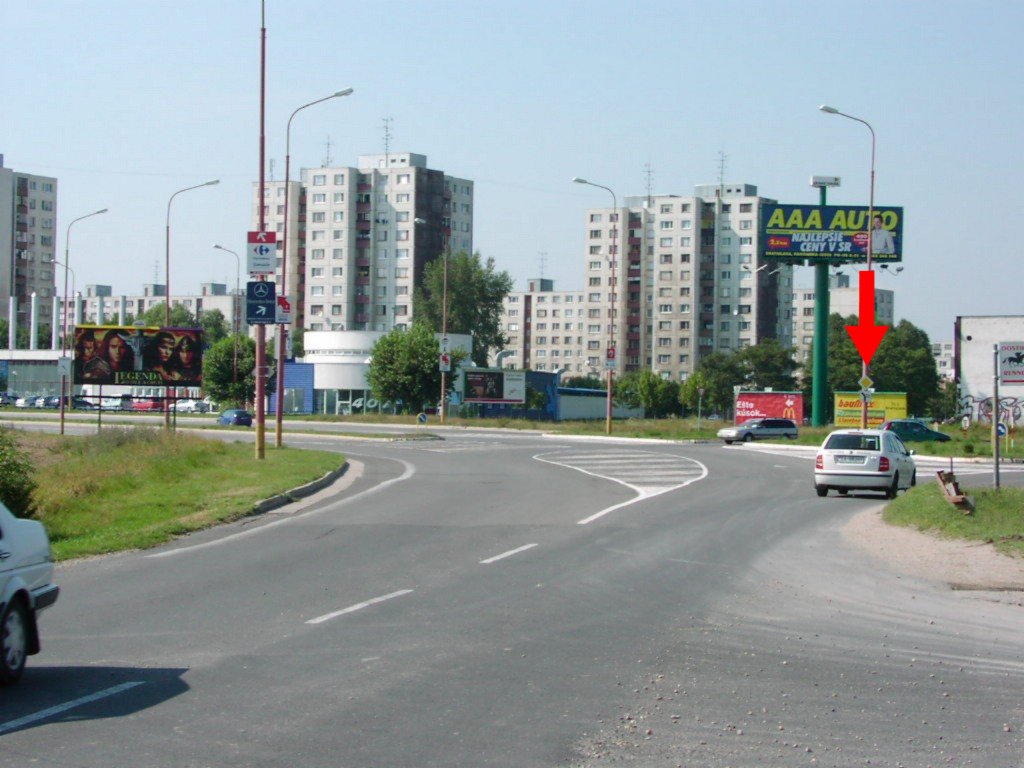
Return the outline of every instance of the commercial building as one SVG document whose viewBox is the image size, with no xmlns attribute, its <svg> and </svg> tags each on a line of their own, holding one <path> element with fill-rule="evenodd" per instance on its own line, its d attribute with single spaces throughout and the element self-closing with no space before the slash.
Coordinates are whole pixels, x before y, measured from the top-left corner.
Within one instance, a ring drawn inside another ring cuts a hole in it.
<svg viewBox="0 0 1024 768">
<path fill-rule="evenodd" d="M 281 276 L 285 231 L 285 181 L 266 181 L 263 209 L 267 229 L 278 233 L 277 285 L 284 285 L 292 306 L 292 327 L 312 331 L 384 331 L 409 325 L 414 317 L 414 291 L 421 282 L 425 264 L 441 257 L 445 250 L 473 252 L 473 182 L 428 168 L 426 156 L 409 152 L 360 156 L 356 167 L 303 168 L 298 181 L 290 181 L 287 230 L 287 276 Z M 253 185 L 253 229 L 259 229 L 259 185 Z"/>
<path fill-rule="evenodd" d="M 995 372 L 995 345 L 1004 342 L 1024 342 L 1024 315 L 1009 316 L 957 316 L 954 325 L 954 349 L 956 376 L 962 411 L 977 420 L 990 421 L 993 411 L 993 380 Z M 1000 420 L 1012 426 L 1020 426 L 1024 420 L 1024 384 L 1001 384 L 999 388 Z"/>
<path fill-rule="evenodd" d="M 4 167 L 3 155 L 0 155 L 0 304 L 5 314 L 11 297 L 16 300 L 18 324 L 27 326 L 31 321 L 31 303 L 34 294 L 37 304 L 37 316 L 48 325 L 52 320 L 54 308 L 54 262 L 56 250 L 57 204 L 57 178 L 22 173 Z"/>
</svg>

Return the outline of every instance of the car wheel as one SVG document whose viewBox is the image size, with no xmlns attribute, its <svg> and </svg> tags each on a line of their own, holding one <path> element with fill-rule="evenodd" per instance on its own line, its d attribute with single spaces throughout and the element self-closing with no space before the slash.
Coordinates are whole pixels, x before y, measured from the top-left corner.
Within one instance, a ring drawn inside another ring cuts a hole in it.
<svg viewBox="0 0 1024 768">
<path fill-rule="evenodd" d="M 829 490 L 827 486 L 816 486 L 815 489 L 818 497 L 826 497 Z"/>
<path fill-rule="evenodd" d="M 898 472 L 894 473 L 894 474 L 892 483 L 885 493 L 886 498 L 891 499 L 895 499 L 897 495 L 899 485 L 899 476 Z"/>
<path fill-rule="evenodd" d="M 748 432 L 744 435 L 743 440 L 745 442 L 749 442 L 753 440 L 752 434 Z"/>
<path fill-rule="evenodd" d="M 846 496 L 848 492 L 848 489 L 844 488 L 841 488 L 837 489 L 838 494 L 842 496 Z"/>
<path fill-rule="evenodd" d="M 726 445 L 730 445 L 734 442 L 731 440 L 726 440 L 724 441 Z"/>
<path fill-rule="evenodd" d="M 14 600 L 8 606 L 0 622 L 0 685 L 8 685 L 17 682 L 24 671 L 27 654 L 28 631 L 25 611 L 20 600 Z"/>
</svg>

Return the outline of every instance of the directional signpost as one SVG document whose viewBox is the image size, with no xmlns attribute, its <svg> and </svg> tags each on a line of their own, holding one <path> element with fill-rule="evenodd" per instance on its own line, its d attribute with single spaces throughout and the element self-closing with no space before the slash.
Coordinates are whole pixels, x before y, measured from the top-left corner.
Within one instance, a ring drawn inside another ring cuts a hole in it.
<svg viewBox="0 0 1024 768">
<path fill-rule="evenodd" d="M 258 232 L 248 231 L 247 271 L 250 275 L 271 276 L 275 273 L 276 263 L 276 232 Z"/>
<path fill-rule="evenodd" d="M 247 282 L 246 317 L 246 322 L 251 325 L 272 325 L 276 323 L 276 284 L 272 282 L 258 281 Z"/>
</svg>

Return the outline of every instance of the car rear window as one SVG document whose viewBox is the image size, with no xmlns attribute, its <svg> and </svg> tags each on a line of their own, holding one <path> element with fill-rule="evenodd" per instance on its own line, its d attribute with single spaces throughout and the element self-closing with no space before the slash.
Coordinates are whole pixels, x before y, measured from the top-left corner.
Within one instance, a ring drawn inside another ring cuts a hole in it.
<svg viewBox="0 0 1024 768">
<path fill-rule="evenodd" d="M 879 451 L 879 441 L 878 436 L 872 435 L 838 434 L 830 436 L 825 445 L 825 449 L 830 450 L 852 450 Z"/>
</svg>

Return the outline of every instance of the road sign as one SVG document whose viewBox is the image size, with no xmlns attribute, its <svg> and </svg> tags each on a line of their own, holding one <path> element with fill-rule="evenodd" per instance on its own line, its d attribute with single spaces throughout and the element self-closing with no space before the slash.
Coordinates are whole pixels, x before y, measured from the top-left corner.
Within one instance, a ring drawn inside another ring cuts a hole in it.
<svg viewBox="0 0 1024 768">
<path fill-rule="evenodd" d="M 999 371 L 999 384 L 1017 384 L 1024 383 L 1024 342 L 999 342 L 998 347 Z"/>
<path fill-rule="evenodd" d="M 607 350 L 606 359 L 613 362 L 616 358 L 616 347 L 608 347 Z"/>
<path fill-rule="evenodd" d="M 247 270 L 250 275 L 259 275 L 268 276 L 274 274 L 276 265 L 276 232 L 258 232 L 249 231 L 248 235 Z"/>
<path fill-rule="evenodd" d="M 449 352 L 449 338 L 446 336 L 441 339 L 441 353 L 445 353 Z"/>
<path fill-rule="evenodd" d="M 451 368 L 451 359 L 449 353 L 442 353 L 440 356 L 439 367 L 440 372 L 450 372 Z"/>
<path fill-rule="evenodd" d="M 287 297 L 283 295 L 276 297 L 276 324 L 291 324 L 291 306 Z"/>
<path fill-rule="evenodd" d="M 872 388 L 873 382 L 867 375 L 863 375 L 858 381 L 858 383 L 863 391 Z"/>
<path fill-rule="evenodd" d="M 272 282 L 260 281 L 247 282 L 246 321 L 249 325 L 256 324 L 272 325 L 276 323 L 276 284 Z"/>
<path fill-rule="evenodd" d="M 997 426 L 997 434 L 999 437 L 1003 437 L 1007 435 L 1007 431 L 1008 431 L 1006 423 L 1000 422 Z"/>
</svg>

